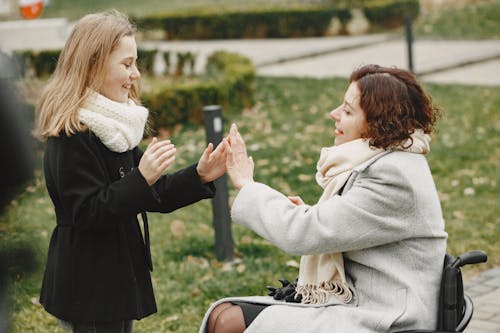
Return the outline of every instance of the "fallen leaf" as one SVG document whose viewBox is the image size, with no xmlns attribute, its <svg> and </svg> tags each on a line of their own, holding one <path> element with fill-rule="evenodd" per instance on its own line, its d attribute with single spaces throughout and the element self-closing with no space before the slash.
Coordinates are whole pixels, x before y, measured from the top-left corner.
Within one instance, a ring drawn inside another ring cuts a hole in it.
<svg viewBox="0 0 500 333">
<path fill-rule="evenodd" d="M 169 316 L 165 318 L 165 321 L 168 322 L 177 321 L 179 319 L 178 315 L 171 315 L 173 316 Z"/>
<path fill-rule="evenodd" d="M 205 269 L 209 267 L 210 265 L 207 259 L 203 258 L 195 257 L 191 255 L 190 254 L 187 258 L 187 262 L 190 264 L 193 264 L 198 266 L 203 269 Z"/>
<path fill-rule="evenodd" d="M 468 187 L 469 188 L 465 188 L 463 192 L 465 196 L 473 196 L 475 195 L 475 191 L 474 188 Z"/>
<path fill-rule="evenodd" d="M 226 262 L 222 264 L 221 270 L 226 272 L 232 270 L 232 264 L 230 262 Z"/>
<path fill-rule="evenodd" d="M 299 180 L 303 182 L 311 181 L 313 178 L 313 176 L 312 175 L 304 174 L 299 174 L 298 177 Z"/>
<path fill-rule="evenodd" d="M 173 235 L 177 237 L 182 237 L 185 233 L 185 225 L 183 221 L 179 220 L 175 220 L 171 223 L 170 228 L 170 229 Z"/>
<path fill-rule="evenodd" d="M 480 185 L 487 184 L 489 181 L 489 179 L 485 177 L 475 177 L 471 179 L 473 180 L 472 181 L 474 185 Z"/>
<path fill-rule="evenodd" d="M 450 195 L 446 193 L 442 192 L 438 192 L 439 199 L 442 201 L 448 201 L 450 199 Z"/>
<path fill-rule="evenodd" d="M 261 166 L 265 166 L 269 164 L 269 160 L 265 159 L 259 159 L 261 160 L 257 160 L 256 165 L 260 167 Z"/>
<path fill-rule="evenodd" d="M 252 242 L 252 238 L 250 236 L 246 235 L 244 236 L 240 239 L 240 243 L 243 244 L 251 244 Z"/>
</svg>

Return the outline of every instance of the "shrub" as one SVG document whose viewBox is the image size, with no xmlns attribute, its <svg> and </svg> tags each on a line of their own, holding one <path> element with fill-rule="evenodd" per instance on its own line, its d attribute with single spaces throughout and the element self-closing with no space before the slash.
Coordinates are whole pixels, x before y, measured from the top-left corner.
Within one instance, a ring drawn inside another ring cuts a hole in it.
<svg viewBox="0 0 500 333">
<path fill-rule="evenodd" d="M 138 60 L 137 62 L 139 71 L 144 74 L 148 73 L 149 74 L 153 73 L 153 68 L 155 56 L 157 52 L 156 48 L 153 50 L 137 49 L 137 54 Z"/>
<path fill-rule="evenodd" d="M 35 76 L 40 77 L 48 76 L 52 74 L 56 67 L 58 58 L 61 50 L 49 50 L 41 51 L 23 50 L 14 52 L 14 58 L 19 65 L 22 76 L 27 72 L 28 69 L 33 69 Z"/>
<path fill-rule="evenodd" d="M 328 34 L 328 29 L 333 18 L 339 18 L 344 25 L 351 17 L 350 9 L 357 6 L 362 6 L 365 14 L 371 23 L 388 28 L 392 28 L 404 24 L 404 14 L 409 13 L 416 17 L 419 11 L 419 0 L 364 0 L 354 4 L 348 1 L 342 1 L 332 2 L 331 6 L 293 8 L 289 9 L 274 9 L 231 12 L 206 11 L 195 13 L 182 13 L 176 14 L 168 13 L 134 19 L 138 26 L 145 30 L 155 30 L 164 29 L 166 39 L 206 39 L 271 38 L 323 36 Z"/>
<path fill-rule="evenodd" d="M 205 75 L 195 80 L 179 81 L 171 81 L 158 78 L 154 79 L 154 89 L 145 89 L 142 95 L 144 104 L 150 110 L 151 118 L 151 126 L 155 129 L 163 127 L 171 127 L 176 124 L 188 121 L 199 124 L 203 123 L 202 107 L 206 105 L 218 104 L 227 109 L 239 109 L 253 105 L 253 98 L 255 71 L 249 59 L 240 55 L 226 52 L 219 51 L 212 54 L 207 60 L 207 67 Z M 145 76 L 144 80 L 153 80 Z"/>
<path fill-rule="evenodd" d="M 174 15 L 170 13 L 166 14 L 134 19 L 137 25 L 146 30 L 151 29 L 165 29 L 166 39 L 208 39 L 251 38 L 274 38 L 320 36 L 324 35 L 328 29 L 332 17 L 338 17 L 344 22 L 350 18 L 350 14 L 347 8 L 319 7 L 309 7 L 311 8 L 277 9 L 264 11 L 230 12 L 220 13 L 211 11 L 193 14 L 180 14 Z"/>
<path fill-rule="evenodd" d="M 420 7 L 418 0 L 401 0 L 397 1 L 389 0 L 367 0 L 364 5 L 364 13 L 367 18 L 372 24 L 388 28 L 392 28 L 400 26 L 404 24 L 405 15 L 411 15 L 414 19 L 418 16 Z"/>
</svg>

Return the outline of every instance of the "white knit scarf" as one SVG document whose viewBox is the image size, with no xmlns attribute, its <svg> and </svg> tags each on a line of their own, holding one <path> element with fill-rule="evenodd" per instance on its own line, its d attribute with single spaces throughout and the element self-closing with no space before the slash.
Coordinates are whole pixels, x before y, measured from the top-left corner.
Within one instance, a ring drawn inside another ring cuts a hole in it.
<svg viewBox="0 0 500 333">
<path fill-rule="evenodd" d="M 145 124 L 148 116 L 148 110 L 144 107 L 136 105 L 130 98 L 127 103 L 121 103 L 113 101 L 94 91 L 90 91 L 89 97 L 84 102 L 82 106 L 79 110 L 79 119 L 84 124 L 96 135 L 107 148 L 114 152 L 122 153 L 132 149 L 138 145 L 143 136 Z"/>
<path fill-rule="evenodd" d="M 343 302 L 348 303 L 352 297 L 352 292 L 349 288 L 345 275 L 343 257 L 342 253 L 324 253 L 313 255 L 306 255 L 301 257 L 299 272 L 299 278 L 296 290 L 298 294 L 302 295 L 302 303 L 319 304 L 326 303 L 330 296 L 334 296 Z M 317 166 L 316 181 L 325 190 L 317 203 L 326 201 L 338 193 L 345 184 L 355 167 L 384 151 L 380 149 L 374 149 L 369 146 L 368 140 L 358 139 L 336 146 L 322 148 Z M 396 149 L 414 153 L 425 154 L 429 152 L 430 137 L 419 129 L 412 135 L 413 145 L 410 140 Z"/>
</svg>

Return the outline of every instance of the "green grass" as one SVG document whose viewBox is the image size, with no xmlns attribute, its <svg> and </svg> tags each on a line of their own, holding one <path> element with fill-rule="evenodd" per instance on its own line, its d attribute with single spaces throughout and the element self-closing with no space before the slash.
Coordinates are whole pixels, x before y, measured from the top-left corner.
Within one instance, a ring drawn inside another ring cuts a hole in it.
<svg viewBox="0 0 500 333">
<path fill-rule="evenodd" d="M 254 0 L 250 1 L 240 0 L 214 0 L 210 1 L 202 0 L 192 0 L 188 1 L 182 0 L 145 0 L 140 2 L 133 0 L 109 0 L 105 1 L 97 0 L 74 0 L 70 2 L 63 0 L 51 0 L 50 5 L 44 9 L 42 17 L 67 17 L 70 19 L 76 19 L 88 13 L 95 12 L 111 8 L 115 8 L 132 16 L 142 16 L 161 13 L 177 13 L 182 12 L 205 11 L 234 11 L 240 10 L 289 7 L 291 6 L 298 7 L 310 4 L 327 4 L 331 1 L 325 0 L 309 0 L 306 2 L 299 0 Z"/>
<path fill-rule="evenodd" d="M 235 295 L 264 294 L 266 284 L 273 284 L 282 276 L 294 280 L 298 270 L 286 263 L 291 260 L 298 261 L 298 257 L 286 254 L 250 231 L 238 225 L 233 226 L 236 256 L 241 262 L 231 265 L 215 261 L 210 201 L 207 200 L 167 215 L 150 214 L 153 259 L 155 267 L 153 277 L 159 312 L 135 324 L 136 332 L 196 332 L 203 315 L 210 303 L 222 297 Z M 440 195 L 449 238 L 449 253 L 456 254 L 475 249 L 482 249 L 488 252 L 489 260 L 486 265 L 478 265 L 474 271 L 500 265 L 500 249 L 497 244 L 500 237 L 500 208 L 498 204 L 500 125 L 497 114 L 500 107 L 500 93 L 499 88 L 438 85 L 426 85 L 429 91 L 446 112 L 439 125 L 439 131 L 433 138 L 431 152 L 428 158 Z M 314 182 L 315 164 L 321 147 L 333 143 L 333 124 L 326 113 L 339 103 L 347 86 L 344 79 L 327 79 L 257 78 L 256 107 L 237 115 L 227 116 L 224 122 L 226 131 L 231 122 L 237 122 L 256 164 L 256 180 L 266 183 L 288 194 L 300 194 L 307 203 L 314 203 L 322 191 Z M 39 172 L 37 176 L 22 194 L 11 203 L 0 217 L 0 244 L 28 244 L 35 249 L 40 264 L 37 270 L 29 275 L 18 272 L 13 273 L 10 293 L 12 301 L 12 333 L 41 332 L 61 333 L 56 321 L 37 304 L 38 295 L 49 238 L 54 225 L 54 212 Z M 174 170 L 197 160 L 204 145 L 204 130 L 192 125 L 178 127 L 171 138 L 179 149 Z M 236 194 L 230 186 L 230 198 Z"/>
<path fill-rule="evenodd" d="M 449 9 L 441 12 L 420 17 L 417 21 L 415 35 L 418 38 L 425 37 L 436 38 L 459 39 L 485 39 L 500 38 L 500 0 L 482 0 L 474 4 L 470 4 L 462 9 Z"/>
</svg>

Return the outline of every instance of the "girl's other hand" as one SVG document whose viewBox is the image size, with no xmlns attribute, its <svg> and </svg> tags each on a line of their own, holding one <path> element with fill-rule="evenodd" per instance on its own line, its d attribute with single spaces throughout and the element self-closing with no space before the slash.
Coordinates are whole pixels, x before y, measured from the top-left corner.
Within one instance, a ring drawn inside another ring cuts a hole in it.
<svg viewBox="0 0 500 333">
<path fill-rule="evenodd" d="M 176 147 L 168 140 L 159 141 L 155 136 L 149 144 L 139 163 L 139 170 L 147 182 L 149 186 L 153 185 L 173 163 L 175 160 Z"/>
</svg>

